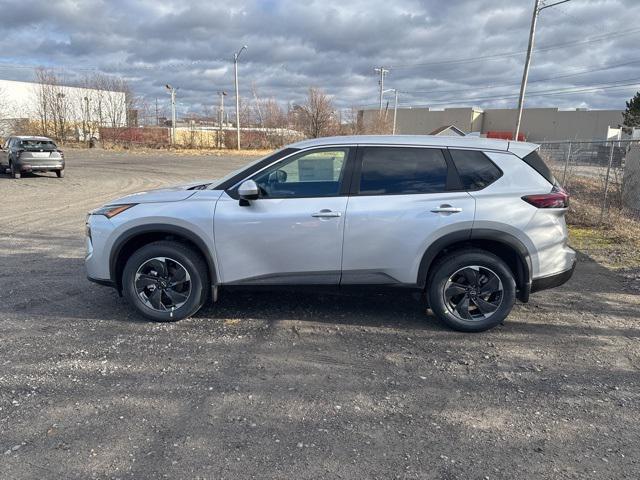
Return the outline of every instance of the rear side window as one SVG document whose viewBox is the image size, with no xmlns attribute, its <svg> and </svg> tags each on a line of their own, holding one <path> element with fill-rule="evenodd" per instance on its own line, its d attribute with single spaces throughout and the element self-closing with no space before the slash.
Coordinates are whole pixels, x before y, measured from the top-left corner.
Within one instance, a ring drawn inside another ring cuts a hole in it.
<svg viewBox="0 0 640 480">
<path fill-rule="evenodd" d="M 553 174 L 549 168 L 545 163 L 537 151 L 533 151 L 522 159 L 522 160 L 535 170 L 541 175 L 550 183 L 555 186 L 556 181 Z"/>
<path fill-rule="evenodd" d="M 501 170 L 487 158 L 485 154 L 479 151 L 467 150 L 450 150 L 450 152 L 464 190 L 479 190 L 488 186 L 502 176 Z"/>
<path fill-rule="evenodd" d="M 363 147 L 362 164 L 359 193 L 366 195 L 407 194 L 416 194 L 437 193 L 446 191 L 447 179 L 447 165 L 442 150 L 421 148 L 377 147 Z"/>
</svg>

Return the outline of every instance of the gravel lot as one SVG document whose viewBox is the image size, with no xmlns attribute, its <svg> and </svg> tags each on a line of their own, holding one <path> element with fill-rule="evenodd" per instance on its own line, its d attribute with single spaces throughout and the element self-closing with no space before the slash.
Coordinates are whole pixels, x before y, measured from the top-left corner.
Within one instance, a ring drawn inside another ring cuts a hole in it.
<svg viewBox="0 0 640 480">
<path fill-rule="evenodd" d="M 349 296 L 300 294 L 230 293 L 194 318 L 171 325 L 142 322 L 113 290 L 87 282 L 83 269 L 85 212 L 121 194 L 190 180 L 213 178 L 246 163 L 247 157 L 197 156 L 70 150 L 67 155 L 67 178 L 46 174 L 15 180 L 0 174 L 0 479 L 65 478 L 287 478 L 528 479 L 553 478 L 636 479 L 640 477 L 640 296 L 627 288 L 623 279 L 583 256 L 573 280 L 559 289 L 534 295 L 528 305 L 519 305 L 506 324 L 482 335 L 450 332 L 424 313 L 422 306 L 406 294 Z"/>
</svg>

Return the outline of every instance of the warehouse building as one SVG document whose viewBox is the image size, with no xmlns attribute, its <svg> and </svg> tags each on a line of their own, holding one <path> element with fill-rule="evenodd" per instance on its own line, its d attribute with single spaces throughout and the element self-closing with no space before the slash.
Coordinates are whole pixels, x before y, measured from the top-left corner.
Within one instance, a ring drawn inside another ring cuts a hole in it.
<svg viewBox="0 0 640 480">
<path fill-rule="evenodd" d="M 531 108 L 524 111 L 521 132 L 527 140 L 534 142 L 569 140 L 576 139 L 607 140 L 611 134 L 611 129 L 616 129 L 623 121 L 622 110 L 589 110 L 585 109 L 563 110 L 556 108 Z M 433 110 L 429 108 L 399 108 L 397 112 L 397 120 L 396 133 L 401 134 L 429 134 L 445 126 L 449 127 L 453 126 L 467 133 L 475 132 L 483 135 L 496 136 L 510 135 L 515 128 L 517 109 L 448 108 L 443 110 Z M 380 111 L 376 110 L 360 110 L 359 119 L 366 124 L 375 120 Z M 387 112 L 391 116 L 393 112 Z"/>
<path fill-rule="evenodd" d="M 80 138 L 91 135 L 101 126 L 122 127 L 127 125 L 127 98 L 124 92 L 75 87 L 55 84 L 46 84 L 6 80 L 0 80 L 0 137 L 18 133 L 30 133 L 34 129 L 44 129 L 49 132 L 64 129 L 64 135 Z"/>
</svg>

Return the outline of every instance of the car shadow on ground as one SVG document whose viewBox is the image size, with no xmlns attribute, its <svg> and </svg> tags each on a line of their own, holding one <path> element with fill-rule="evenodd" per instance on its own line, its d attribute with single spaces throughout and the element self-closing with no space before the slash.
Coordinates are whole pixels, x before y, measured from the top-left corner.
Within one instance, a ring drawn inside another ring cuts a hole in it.
<svg viewBox="0 0 640 480">
<path fill-rule="evenodd" d="M 289 320 L 325 324 L 435 331 L 446 330 L 414 293 L 400 289 L 382 292 L 374 291 L 362 291 L 343 293 L 329 293 L 325 291 L 288 291 L 280 289 L 251 291 L 241 290 L 222 291 L 218 303 L 206 306 L 194 316 L 194 320 L 258 320 L 274 323 Z M 43 316 L 52 321 L 68 318 L 120 322 L 147 323 L 112 289 L 87 282 L 81 259 L 57 257 L 30 251 L 0 257 L 0 264 L 8 266 L 0 274 L 0 316 Z M 573 279 L 562 287 L 532 295 L 530 304 L 518 304 L 504 326 L 510 331 L 524 334 L 537 333 L 550 335 L 581 331 L 588 335 L 598 334 L 637 337 L 640 331 L 634 328 L 610 328 L 605 325 L 587 327 L 580 320 L 582 315 L 612 315 L 632 319 L 640 316 L 636 295 L 618 295 L 622 290 L 622 284 L 618 275 L 582 255 Z M 609 297 L 614 293 L 618 296 L 614 303 Z"/>
</svg>

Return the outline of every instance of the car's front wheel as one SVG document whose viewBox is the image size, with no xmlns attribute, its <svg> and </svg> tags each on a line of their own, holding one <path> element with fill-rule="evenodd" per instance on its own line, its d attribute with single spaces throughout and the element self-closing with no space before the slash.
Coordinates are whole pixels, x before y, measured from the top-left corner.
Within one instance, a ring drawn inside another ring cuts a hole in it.
<svg viewBox="0 0 640 480">
<path fill-rule="evenodd" d="M 206 265 L 200 254 L 181 243 L 169 241 L 159 241 L 147 245 L 134 252 L 127 261 L 122 276 L 124 297 L 144 316 L 154 321 L 165 322 L 177 321 L 195 314 L 203 305 L 207 299 L 208 285 L 208 278 Z"/>
<path fill-rule="evenodd" d="M 63 169 L 59 169 L 61 170 L 56 170 L 56 174 L 58 178 L 64 178 L 65 174 L 65 170 Z"/>
<path fill-rule="evenodd" d="M 462 331 L 471 332 L 485 331 L 503 322 L 512 310 L 516 296 L 516 286 L 514 276 L 510 268 L 496 255 L 480 249 L 466 250 L 459 250 L 444 257 L 434 265 L 428 284 L 428 292 L 429 303 L 434 314 L 451 328 Z"/>
</svg>

